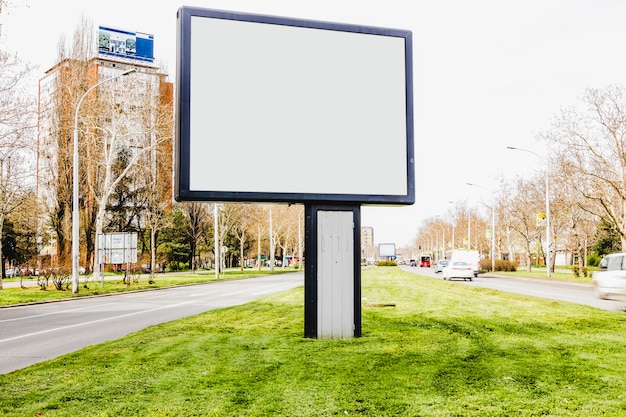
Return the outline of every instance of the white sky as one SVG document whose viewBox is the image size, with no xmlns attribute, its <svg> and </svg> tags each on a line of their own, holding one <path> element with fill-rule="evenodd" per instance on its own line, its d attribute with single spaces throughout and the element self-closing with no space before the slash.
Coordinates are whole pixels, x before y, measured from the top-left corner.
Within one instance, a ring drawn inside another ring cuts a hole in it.
<svg viewBox="0 0 626 417">
<path fill-rule="evenodd" d="M 541 168 L 539 160 L 529 154 L 506 150 L 505 146 L 516 146 L 542 152 L 541 143 L 536 141 L 537 133 L 548 128 L 551 119 L 560 109 L 574 104 L 588 87 L 600 88 L 610 84 L 625 84 L 626 2 L 619 0 L 529 0 L 519 1 L 483 0 L 263 0 L 225 0 L 180 2 L 175 0 L 109 0 L 102 2 L 79 0 L 6 0 L 0 20 L 2 27 L 0 46 L 18 53 L 21 58 L 39 66 L 39 75 L 53 65 L 61 34 L 70 40 L 82 14 L 98 25 L 154 34 L 156 60 L 173 76 L 175 69 L 176 12 L 181 5 L 412 30 L 413 35 L 416 172 L 416 204 L 408 207 L 362 207 L 362 225 L 374 227 L 375 243 L 394 243 L 398 246 L 413 243 L 418 228 L 424 219 L 449 212 L 452 206 L 449 202 L 467 202 L 469 206 L 483 207 L 490 197 L 486 190 L 465 185 L 470 182 L 495 190 L 499 176 L 514 177 Z"/>
</svg>

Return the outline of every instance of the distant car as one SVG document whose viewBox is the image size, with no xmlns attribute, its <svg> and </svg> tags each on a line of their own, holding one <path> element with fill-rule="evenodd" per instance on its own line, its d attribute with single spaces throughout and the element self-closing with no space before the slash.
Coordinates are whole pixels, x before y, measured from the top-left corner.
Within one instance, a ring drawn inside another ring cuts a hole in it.
<svg viewBox="0 0 626 417">
<path fill-rule="evenodd" d="M 452 261 L 445 267 L 444 267 L 442 272 L 444 280 L 452 280 L 453 278 L 457 278 L 471 281 L 474 277 L 474 269 L 472 264 L 468 262 L 464 261 Z"/>
<path fill-rule="evenodd" d="M 610 298 L 615 296 L 622 297 L 626 296 L 626 253 L 617 253 L 608 255 L 601 260 L 600 267 L 600 271 L 594 272 L 592 281 L 595 286 L 595 291 L 599 298 L 605 299 Z"/>
<path fill-rule="evenodd" d="M 417 265 L 416 261 L 415 259 L 411 259 L 410 262 L 410 266 L 412 267 L 416 267 Z"/>
<path fill-rule="evenodd" d="M 449 264 L 449 260 L 441 259 L 443 260 L 440 260 L 436 263 L 434 272 L 436 273 L 440 273 L 443 272 L 444 267 L 445 267 Z"/>
<path fill-rule="evenodd" d="M 430 256 L 421 256 L 420 259 L 420 267 L 430 267 L 431 265 L 431 260 Z"/>
</svg>

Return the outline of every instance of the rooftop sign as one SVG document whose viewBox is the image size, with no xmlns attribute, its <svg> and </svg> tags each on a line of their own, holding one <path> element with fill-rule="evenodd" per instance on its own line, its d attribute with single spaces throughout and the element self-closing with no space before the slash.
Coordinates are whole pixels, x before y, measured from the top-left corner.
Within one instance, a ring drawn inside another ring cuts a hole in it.
<svg viewBox="0 0 626 417">
<path fill-rule="evenodd" d="M 113 57 L 131 59 L 151 63 L 154 61 L 154 36 L 138 32 L 132 32 L 100 26 L 99 25 L 98 48 L 99 54 Z"/>
</svg>

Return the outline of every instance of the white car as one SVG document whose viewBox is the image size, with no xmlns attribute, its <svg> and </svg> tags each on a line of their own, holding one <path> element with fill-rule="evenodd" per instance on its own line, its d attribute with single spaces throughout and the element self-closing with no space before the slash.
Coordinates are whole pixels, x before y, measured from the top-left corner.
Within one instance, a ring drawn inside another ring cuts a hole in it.
<svg viewBox="0 0 626 417">
<path fill-rule="evenodd" d="M 458 278 L 471 281 L 474 277 L 474 268 L 472 264 L 468 262 L 464 261 L 451 261 L 448 265 L 444 267 L 442 272 L 444 280 L 450 280 L 454 278 Z"/>
<path fill-rule="evenodd" d="M 594 273 L 592 281 L 595 286 L 596 292 L 599 298 L 605 299 L 613 296 L 626 297 L 626 253 L 616 253 L 608 255 L 602 259 L 600 266 L 601 270 Z"/>
</svg>

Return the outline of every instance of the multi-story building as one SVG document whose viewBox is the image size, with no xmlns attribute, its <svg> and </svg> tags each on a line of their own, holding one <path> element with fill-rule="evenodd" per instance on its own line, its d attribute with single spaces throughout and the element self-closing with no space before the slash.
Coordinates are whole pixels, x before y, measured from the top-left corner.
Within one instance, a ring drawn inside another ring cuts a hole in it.
<svg viewBox="0 0 626 417">
<path fill-rule="evenodd" d="M 113 30 L 100 28 L 100 54 L 82 59 L 63 59 L 46 72 L 39 85 L 39 110 L 36 175 L 38 196 L 46 205 L 50 214 L 52 263 L 63 266 L 68 265 L 70 257 L 71 235 L 73 147 L 73 133 L 75 128 L 79 133 L 79 185 L 81 264 L 89 268 L 94 259 L 95 223 L 100 199 L 105 198 L 108 206 L 127 211 L 119 222 L 119 228 L 134 229 L 121 231 L 134 231 L 146 226 L 146 210 L 150 210 L 148 199 L 156 197 L 159 211 L 171 205 L 173 115 L 173 84 L 167 81 L 167 76 L 153 65 L 151 56 L 134 56 L 128 53 L 141 41 L 128 36 L 122 44 L 130 46 L 126 50 L 117 45 L 114 50 L 103 48 L 103 35 L 111 34 Z M 129 165 L 135 165 L 116 186 L 120 189 L 108 196 L 101 188 L 106 181 L 106 164 L 110 173 L 119 174 Z M 87 90 L 103 80 L 119 75 L 132 69 L 136 72 L 126 77 L 120 77 L 97 88 L 87 95 L 77 112 L 77 104 Z M 139 191 L 143 192 L 140 201 L 130 201 Z"/>
</svg>

